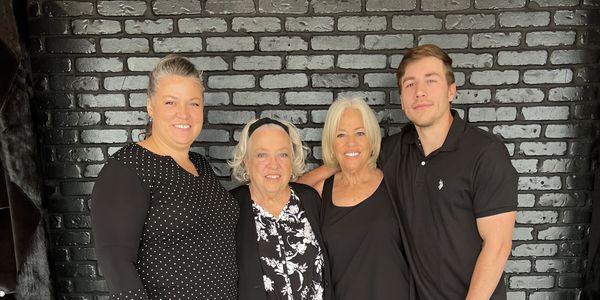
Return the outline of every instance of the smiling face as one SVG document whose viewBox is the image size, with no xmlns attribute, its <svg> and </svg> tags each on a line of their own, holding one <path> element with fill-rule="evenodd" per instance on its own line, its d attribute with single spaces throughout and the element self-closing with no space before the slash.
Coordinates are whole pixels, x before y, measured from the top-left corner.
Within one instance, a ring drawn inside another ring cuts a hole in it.
<svg viewBox="0 0 600 300">
<path fill-rule="evenodd" d="M 277 125 L 272 124 L 268 124 L 260 127 L 253 132 L 248 141 L 248 147 L 246 156 L 244 163 L 252 187 L 264 195 L 274 195 L 287 190 L 288 184 L 292 175 L 292 146 L 290 138 L 283 128 Z"/>
<path fill-rule="evenodd" d="M 407 65 L 405 72 L 399 83 L 402 88 L 401 97 L 401 101 L 403 109 L 408 119 L 412 121 L 417 128 L 422 128 L 433 127 L 451 119 L 450 105 L 453 98 L 456 93 L 456 85 L 453 83 L 449 85 L 445 75 L 446 71 L 443 63 L 440 59 L 433 57 L 425 57 L 414 61 Z"/>
<path fill-rule="evenodd" d="M 175 75 L 166 75 L 157 82 L 157 87 L 154 95 L 154 99 L 149 99 L 147 105 L 147 110 L 149 115 L 152 119 L 152 138 L 171 149 L 178 150 L 190 147 L 200 133 L 203 123 L 203 107 L 204 103 L 203 94 L 203 88 L 199 82 L 194 78 Z"/>
<path fill-rule="evenodd" d="M 333 151 L 336 159 L 339 164 L 342 171 L 346 171 L 355 172 L 367 167 L 372 153 L 370 141 L 367 135 L 362 115 L 358 109 L 352 108 L 347 108 L 343 113 L 338 124 L 333 145 Z"/>
</svg>

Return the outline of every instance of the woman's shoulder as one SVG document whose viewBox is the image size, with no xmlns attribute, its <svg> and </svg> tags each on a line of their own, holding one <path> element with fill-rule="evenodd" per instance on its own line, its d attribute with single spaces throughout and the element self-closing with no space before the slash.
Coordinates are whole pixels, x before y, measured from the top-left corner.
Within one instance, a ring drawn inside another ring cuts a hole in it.
<svg viewBox="0 0 600 300">
<path fill-rule="evenodd" d="M 109 158 L 120 162 L 126 164 L 133 162 L 139 161 L 143 159 L 143 153 L 145 149 L 137 144 L 135 143 L 129 143 L 118 150 L 112 154 Z"/>
</svg>

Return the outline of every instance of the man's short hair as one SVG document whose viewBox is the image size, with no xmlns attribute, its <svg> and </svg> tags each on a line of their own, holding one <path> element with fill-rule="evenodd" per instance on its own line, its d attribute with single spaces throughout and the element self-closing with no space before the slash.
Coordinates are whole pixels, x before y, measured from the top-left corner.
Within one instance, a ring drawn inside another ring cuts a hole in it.
<svg viewBox="0 0 600 300">
<path fill-rule="evenodd" d="M 407 67 L 410 63 L 423 58 L 430 57 L 434 57 L 439 59 L 443 62 L 446 72 L 445 76 L 449 85 L 455 83 L 455 79 L 454 74 L 452 68 L 452 60 L 442 49 L 435 45 L 431 44 L 425 44 L 411 49 L 405 54 L 402 60 L 399 65 L 396 75 L 397 75 L 397 80 L 400 92 L 401 92 L 402 88 L 401 80 L 405 73 Z"/>
</svg>

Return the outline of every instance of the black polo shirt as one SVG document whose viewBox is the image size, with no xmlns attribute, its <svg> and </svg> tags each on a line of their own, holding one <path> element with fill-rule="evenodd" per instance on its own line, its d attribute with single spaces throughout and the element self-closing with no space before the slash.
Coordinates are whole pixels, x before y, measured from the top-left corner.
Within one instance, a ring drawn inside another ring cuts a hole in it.
<svg viewBox="0 0 600 300">
<path fill-rule="evenodd" d="M 405 126 L 400 133 L 388 137 L 384 142 L 379 160 L 389 192 L 396 205 L 404 244 L 419 299 L 464 299 L 467 293 L 474 267 L 482 246 L 482 240 L 477 230 L 476 219 L 515 210 L 517 206 L 517 174 L 511 163 L 507 149 L 498 137 L 466 123 L 452 110 L 453 121 L 445 141 L 441 148 L 425 157 L 413 124 Z M 506 299 L 504 281 L 502 277 L 491 299 Z"/>
</svg>

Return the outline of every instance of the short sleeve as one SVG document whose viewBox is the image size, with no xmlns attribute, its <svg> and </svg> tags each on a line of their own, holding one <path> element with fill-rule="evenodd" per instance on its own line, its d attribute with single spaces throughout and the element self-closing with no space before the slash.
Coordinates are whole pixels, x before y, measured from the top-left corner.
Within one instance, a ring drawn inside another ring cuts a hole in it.
<svg viewBox="0 0 600 300">
<path fill-rule="evenodd" d="M 112 158 L 99 174 L 92 193 L 91 208 L 92 229 L 99 268 L 106 280 L 112 299 L 147 299 L 144 288 L 135 266 L 137 259 L 139 245 L 149 205 L 149 194 L 144 188 L 139 178 L 135 172 Z"/>
<path fill-rule="evenodd" d="M 517 207 L 517 193 L 518 175 L 511 163 L 508 152 L 502 143 L 498 142 L 490 145 L 484 149 L 478 159 L 475 170 L 474 177 L 474 201 L 473 205 L 476 218 L 480 218 L 511 211 L 515 211 Z"/>
</svg>

